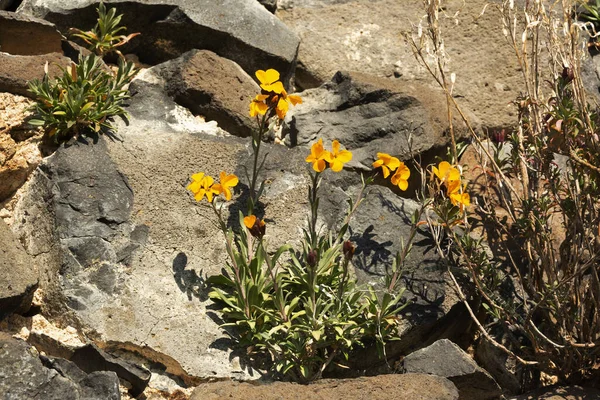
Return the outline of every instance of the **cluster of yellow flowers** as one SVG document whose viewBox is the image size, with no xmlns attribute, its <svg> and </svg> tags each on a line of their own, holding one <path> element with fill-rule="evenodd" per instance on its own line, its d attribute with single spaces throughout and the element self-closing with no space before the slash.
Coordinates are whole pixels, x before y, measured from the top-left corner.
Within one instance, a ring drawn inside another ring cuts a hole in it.
<svg viewBox="0 0 600 400">
<path fill-rule="evenodd" d="M 287 94 L 281 81 L 279 72 L 273 69 L 269 69 L 266 71 L 260 70 L 256 71 L 255 75 L 260 82 L 262 93 L 255 97 L 250 104 L 250 116 L 254 117 L 258 115 L 265 115 L 269 109 L 274 108 L 279 119 L 283 120 L 289 108 L 289 104 L 295 105 L 303 103 L 300 96 Z"/>
<path fill-rule="evenodd" d="M 463 211 L 465 207 L 470 205 L 470 197 L 468 193 L 466 193 L 466 184 L 462 186 L 461 178 L 461 174 L 458 168 L 443 160 L 436 168 L 435 165 L 432 169 L 433 174 L 438 178 L 440 185 L 444 184 L 446 187 L 446 194 L 454 206 L 459 206 L 461 211 Z"/>
<path fill-rule="evenodd" d="M 339 141 L 335 140 L 332 141 L 332 151 L 324 150 L 322 139 L 320 139 L 311 146 L 311 154 L 306 158 L 306 162 L 312 163 L 313 169 L 317 172 L 323 172 L 327 167 L 326 161 L 328 163 L 330 168 L 335 172 L 339 172 L 343 169 L 343 165 L 352 160 L 352 153 L 347 150 L 340 150 L 340 145 Z"/>
<path fill-rule="evenodd" d="M 206 196 L 208 202 L 212 204 L 214 196 L 222 195 L 228 202 L 232 196 L 231 189 L 237 185 L 239 181 L 238 177 L 233 174 L 229 175 L 225 172 L 220 173 L 220 183 L 215 183 L 212 177 L 201 172 L 194 174 L 191 178 L 192 182 L 187 186 L 187 190 L 192 192 L 196 201 L 201 201 Z"/>
<path fill-rule="evenodd" d="M 385 153 L 377 153 L 377 160 L 372 164 L 373 168 L 382 168 L 383 178 L 387 178 L 393 170 L 395 172 L 391 179 L 392 184 L 398 186 L 404 192 L 408 187 L 408 179 L 410 176 L 410 171 L 404 163 L 397 158 Z"/>
</svg>

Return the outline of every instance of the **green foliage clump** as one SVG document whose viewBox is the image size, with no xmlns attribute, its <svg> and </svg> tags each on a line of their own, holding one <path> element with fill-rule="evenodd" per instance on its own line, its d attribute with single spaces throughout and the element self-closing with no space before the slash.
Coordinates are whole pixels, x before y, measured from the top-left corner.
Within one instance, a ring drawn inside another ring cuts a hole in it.
<svg viewBox="0 0 600 400">
<path fill-rule="evenodd" d="M 134 33 L 127 35 L 120 35 L 119 33 L 127 28 L 123 26 L 119 26 L 123 15 L 116 15 L 116 9 L 112 8 L 107 11 L 103 3 L 101 1 L 97 9 L 99 17 L 96 25 L 91 31 L 83 31 L 72 27 L 70 31 L 72 35 L 80 38 L 88 44 L 88 49 L 101 57 L 114 51 L 122 57 L 121 53 L 117 48 L 126 44 L 140 33 Z"/>
<path fill-rule="evenodd" d="M 44 126 L 50 137 L 54 137 L 55 141 L 67 140 L 76 135 L 88 132 L 99 132 L 103 129 L 112 129 L 108 118 L 119 115 L 126 115 L 126 111 L 122 107 L 125 100 L 129 97 L 126 89 L 136 72 L 132 63 L 120 61 L 115 76 L 104 68 L 101 60 L 93 54 L 85 57 L 80 56 L 78 64 L 73 64 L 69 69 L 63 69 L 63 75 L 55 80 L 50 80 L 47 73 L 42 80 L 29 81 L 29 91 L 35 95 L 36 101 L 34 108 L 36 118 L 29 121 L 32 125 Z"/>
<path fill-rule="evenodd" d="M 398 313 L 404 306 L 400 303 L 402 291 L 377 293 L 373 288 L 359 288 L 348 266 L 354 250 L 352 243 L 336 241 L 330 236 L 320 238 L 317 248 L 311 250 L 307 234 L 302 251 L 296 252 L 289 246 L 282 246 L 272 256 L 267 252 L 265 241 L 261 238 L 254 240 L 244 228 L 237 236 L 230 229 L 227 233 L 228 247 L 231 260 L 223 274 L 210 277 L 208 281 L 216 286 L 209 296 L 224 305 L 222 311 L 227 322 L 224 326 L 234 327 L 233 334 L 241 345 L 253 350 L 253 354 L 269 355 L 272 370 L 276 375 L 285 376 L 299 382 L 309 382 L 319 378 L 332 362 L 341 367 L 348 360 L 351 351 L 369 342 L 376 344 L 382 356 L 385 342 L 398 336 Z M 283 255 L 287 255 L 286 260 L 280 261 Z M 244 222 L 240 213 L 240 223 Z"/>
</svg>

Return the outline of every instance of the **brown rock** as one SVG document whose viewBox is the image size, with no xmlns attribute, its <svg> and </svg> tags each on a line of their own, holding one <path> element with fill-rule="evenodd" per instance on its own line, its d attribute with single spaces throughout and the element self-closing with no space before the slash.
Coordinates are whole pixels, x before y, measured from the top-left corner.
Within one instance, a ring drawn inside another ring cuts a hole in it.
<svg viewBox="0 0 600 400">
<path fill-rule="evenodd" d="M 167 93 L 178 103 L 190 109 L 194 114 L 203 116 L 208 120 L 216 120 L 220 127 L 232 134 L 244 137 L 250 136 L 256 124 L 249 116 L 249 103 L 254 96 L 260 93 L 260 89 L 256 82 L 234 62 L 219 56 L 211 51 L 203 50 L 193 50 L 178 58 L 155 67 L 167 83 Z"/>
<path fill-rule="evenodd" d="M 310 385 L 302 385 L 284 382 L 278 382 L 258 385 L 249 383 L 231 382 L 219 382 L 202 384 L 195 389 L 190 400 L 216 400 L 220 399 L 251 400 L 255 399 L 270 400 L 327 400 L 334 399 L 357 400 L 431 400 L 458 399 L 458 392 L 455 386 L 445 378 L 431 375 L 419 374 L 397 374 L 342 380 L 323 380 Z"/>
<path fill-rule="evenodd" d="M 600 399 L 600 390 L 593 388 L 587 388 L 579 386 L 569 386 L 567 387 L 544 388 L 533 392 L 508 399 L 511 400 L 565 400 L 594 399 Z"/>
<path fill-rule="evenodd" d="M 54 24 L 38 18 L 6 11 L 0 11 L 0 51 L 16 55 L 38 55 L 57 52 L 61 52 L 61 44 L 62 36 L 55 27 Z"/>
<path fill-rule="evenodd" d="M 48 61 L 49 73 L 50 78 L 54 78 L 62 74 L 60 67 L 66 68 L 71 64 L 71 60 L 60 53 L 52 53 L 41 55 L 23 56 L 0 53 L 0 92 L 6 92 L 32 97 L 32 94 L 28 92 L 28 88 L 27 81 L 34 79 L 42 79 L 44 75 L 44 65 Z"/>
</svg>

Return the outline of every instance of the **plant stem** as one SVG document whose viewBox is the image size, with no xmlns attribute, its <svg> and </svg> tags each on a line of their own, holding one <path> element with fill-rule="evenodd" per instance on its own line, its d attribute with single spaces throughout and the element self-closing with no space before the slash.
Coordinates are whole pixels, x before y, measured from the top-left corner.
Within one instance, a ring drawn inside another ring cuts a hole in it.
<svg viewBox="0 0 600 400">
<path fill-rule="evenodd" d="M 311 175 L 312 180 L 311 185 L 309 188 L 309 201 L 311 208 L 311 215 L 309 227 L 309 232 L 311 244 L 310 250 L 316 249 L 317 245 L 317 236 L 316 227 L 318 216 L 318 189 L 320 182 L 320 174 L 321 173 L 317 172 L 313 175 Z"/>
<path fill-rule="evenodd" d="M 258 195 L 256 192 L 256 185 L 258 177 L 260 170 L 258 162 L 262 137 L 266 131 L 268 124 L 268 119 L 266 113 L 262 118 L 259 125 L 259 129 L 256 135 L 253 134 L 252 141 L 252 146 L 254 158 L 253 163 L 253 167 L 250 185 L 250 197 L 248 207 L 248 215 L 253 214 L 254 208 L 258 201 Z"/>
</svg>

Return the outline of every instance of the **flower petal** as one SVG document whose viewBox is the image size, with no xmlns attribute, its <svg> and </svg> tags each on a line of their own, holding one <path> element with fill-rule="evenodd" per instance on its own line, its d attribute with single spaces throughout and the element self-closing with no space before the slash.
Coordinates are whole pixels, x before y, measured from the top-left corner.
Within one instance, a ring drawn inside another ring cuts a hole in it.
<svg viewBox="0 0 600 400">
<path fill-rule="evenodd" d="M 398 188 L 399 186 L 400 190 L 405 191 L 408 187 L 408 181 L 406 180 L 401 179 L 398 183 Z"/>
<path fill-rule="evenodd" d="M 318 159 L 314 162 L 313 163 L 313 170 L 315 170 L 317 172 L 323 172 L 326 168 L 326 164 L 324 160 L 322 159 Z"/>
<path fill-rule="evenodd" d="M 343 163 L 346 163 L 352 160 L 352 154 L 350 151 L 346 150 L 341 150 L 335 157 L 336 159 Z"/>
<path fill-rule="evenodd" d="M 298 104 L 302 104 L 302 102 L 303 102 L 301 97 L 297 95 L 288 95 L 288 99 L 294 106 Z"/>
<path fill-rule="evenodd" d="M 332 171 L 336 172 L 340 172 L 343 168 L 343 162 L 339 161 L 336 157 L 331 163 L 330 161 L 330 167 Z"/>
<path fill-rule="evenodd" d="M 251 215 L 244 217 L 243 220 L 244 225 L 249 229 L 250 229 L 255 225 L 256 219 L 257 217 L 254 215 Z"/>
</svg>

